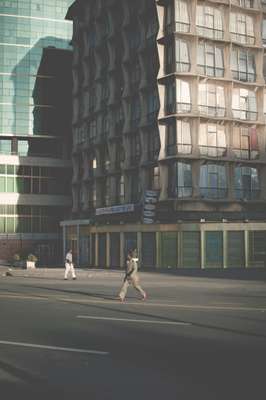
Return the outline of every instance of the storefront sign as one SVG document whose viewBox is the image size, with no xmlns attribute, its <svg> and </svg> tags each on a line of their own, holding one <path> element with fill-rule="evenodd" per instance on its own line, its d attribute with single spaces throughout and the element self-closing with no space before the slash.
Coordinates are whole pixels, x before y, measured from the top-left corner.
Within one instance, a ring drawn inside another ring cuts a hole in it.
<svg viewBox="0 0 266 400">
<path fill-rule="evenodd" d="M 143 223 L 153 223 L 154 221 L 156 206 L 158 199 L 159 192 L 157 191 L 147 190 L 146 192 L 145 190 L 143 205 Z"/>
<path fill-rule="evenodd" d="M 134 210 L 134 204 L 127 204 L 125 205 L 121 205 L 109 207 L 101 208 L 96 209 L 95 214 L 98 215 L 113 214 L 118 213 L 122 213 L 133 212 Z"/>
</svg>

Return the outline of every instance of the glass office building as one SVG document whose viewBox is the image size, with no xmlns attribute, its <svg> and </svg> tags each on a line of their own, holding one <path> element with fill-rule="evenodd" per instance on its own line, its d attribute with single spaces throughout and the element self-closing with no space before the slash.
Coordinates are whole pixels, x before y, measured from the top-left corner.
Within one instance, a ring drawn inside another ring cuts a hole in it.
<svg viewBox="0 0 266 400">
<path fill-rule="evenodd" d="M 70 170 L 69 151 L 69 142 L 71 126 L 71 71 L 72 53 L 71 49 L 72 23 L 64 18 L 71 1 L 67 0 L 0 0 L 0 254 L 0 260 L 10 259 L 14 253 L 35 251 L 43 261 L 53 259 L 58 250 L 56 243 L 59 239 L 58 221 L 64 216 L 71 202 L 67 179 Z"/>
</svg>

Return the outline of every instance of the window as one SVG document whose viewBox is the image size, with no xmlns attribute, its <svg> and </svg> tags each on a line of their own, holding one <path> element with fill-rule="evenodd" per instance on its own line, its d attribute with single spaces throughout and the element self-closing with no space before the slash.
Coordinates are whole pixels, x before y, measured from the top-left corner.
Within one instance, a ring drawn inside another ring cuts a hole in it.
<svg viewBox="0 0 266 400">
<path fill-rule="evenodd" d="M 192 149 L 191 140 L 190 123 L 186 121 L 182 120 L 177 120 L 175 124 L 169 124 L 167 127 L 167 155 L 171 156 L 175 155 L 179 153 L 184 154 L 190 154 Z"/>
<path fill-rule="evenodd" d="M 156 118 L 159 108 L 159 100 L 158 91 L 157 87 L 155 88 L 153 88 L 147 95 L 147 121 L 151 123 L 154 122 L 155 122 Z"/>
<path fill-rule="evenodd" d="M 0 139 L 0 155 L 3 154 L 8 155 L 12 154 L 12 144 L 11 140 L 5 139 Z"/>
<path fill-rule="evenodd" d="M 221 77 L 224 76 L 224 69 L 223 50 L 222 48 L 206 42 L 200 42 L 198 48 L 197 61 L 199 73 L 204 75 Z"/>
<path fill-rule="evenodd" d="M 177 113 L 186 113 L 191 111 L 191 104 L 190 87 L 189 82 L 183 80 L 177 79 L 176 82 L 176 109 Z"/>
<path fill-rule="evenodd" d="M 119 200 L 120 204 L 123 204 L 125 200 L 125 190 L 124 175 L 121 175 L 118 179 L 118 190 Z"/>
<path fill-rule="evenodd" d="M 226 151 L 226 141 L 225 130 L 224 126 L 216 124 L 200 124 L 199 135 L 199 142 L 200 154 L 207 156 L 214 157 L 221 157 L 225 155 Z"/>
<path fill-rule="evenodd" d="M 146 160 L 149 161 L 154 162 L 152 161 L 157 161 L 159 152 L 160 150 L 160 138 L 158 130 L 150 129 L 145 135 L 147 139 L 146 146 L 147 152 L 146 156 Z"/>
<path fill-rule="evenodd" d="M 175 42 L 175 47 L 176 55 L 175 53 L 176 64 L 175 71 L 178 72 L 186 72 L 190 71 L 190 59 L 189 54 L 188 43 L 185 41 L 180 39 L 176 39 Z"/>
<path fill-rule="evenodd" d="M 18 155 L 23 156 L 27 156 L 29 152 L 29 142 L 26 140 L 18 140 L 17 143 L 17 151 Z"/>
<path fill-rule="evenodd" d="M 233 88 L 232 105 L 232 109 L 234 118 L 240 119 L 243 120 L 256 120 L 257 118 L 257 109 L 256 94 L 254 91 L 243 88 Z"/>
<path fill-rule="evenodd" d="M 241 166 L 235 168 L 235 194 L 237 199 L 246 200 L 258 199 L 260 192 L 258 172 L 257 168 L 247 167 Z"/>
<path fill-rule="evenodd" d="M 141 114 L 140 100 L 138 96 L 136 96 L 132 98 L 131 109 L 131 126 L 132 128 L 136 128 L 138 125 L 140 120 Z"/>
<path fill-rule="evenodd" d="M 265 48 L 266 44 L 266 19 L 263 19 L 262 30 L 262 37 L 263 45 Z M 266 2 L 264 5 L 264 9 L 266 10 Z"/>
<path fill-rule="evenodd" d="M 224 87 L 209 83 L 199 83 L 199 99 L 198 97 L 199 104 L 199 109 L 200 113 L 205 114 L 216 117 L 225 117 L 225 104 Z"/>
<path fill-rule="evenodd" d="M 223 29 L 223 18 L 222 13 L 220 9 L 208 6 L 201 4 L 197 4 L 197 11 L 196 20 L 197 30 L 198 34 L 202 36 L 207 37 L 214 39 L 223 39 L 224 34 Z"/>
<path fill-rule="evenodd" d="M 190 22 L 188 10 L 188 1 L 186 0 L 175 0 L 175 10 L 173 7 L 172 3 L 170 2 L 166 5 L 165 20 L 165 29 L 167 33 L 170 33 L 175 31 L 178 32 L 189 32 L 190 28 Z M 175 22 L 174 20 L 175 17 Z"/>
<path fill-rule="evenodd" d="M 159 190 L 160 188 L 160 171 L 158 166 L 157 166 L 152 169 L 153 176 L 152 177 L 152 190 Z"/>
<path fill-rule="evenodd" d="M 252 17 L 248 15 L 237 13 L 231 13 L 230 16 L 230 29 L 232 40 L 244 44 L 255 44 L 254 21 Z"/>
<path fill-rule="evenodd" d="M 140 141 L 140 137 L 137 133 L 136 135 L 132 136 L 130 143 L 131 151 L 131 164 L 133 165 L 137 163 L 139 161 L 141 153 Z"/>
<path fill-rule="evenodd" d="M 185 0 L 175 0 L 175 30 L 178 32 L 189 32 L 190 28 L 190 23 L 188 9 L 188 2 Z"/>
<path fill-rule="evenodd" d="M 233 129 L 233 151 L 237 158 L 244 159 L 256 159 L 259 153 L 258 150 L 258 140 L 256 127 L 248 128 L 249 127 L 234 126 Z"/>
<path fill-rule="evenodd" d="M 170 197 L 174 196 L 179 198 L 190 197 L 192 196 L 192 175 L 191 166 L 189 163 L 179 162 L 174 162 L 170 168 L 169 175 L 171 177 L 170 182 L 169 193 Z"/>
<path fill-rule="evenodd" d="M 258 0 L 234 0 L 234 4 L 238 5 L 244 8 L 259 8 L 259 5 Z"/>
<path fill-rule="evenodd" d="M 165 44 L 165 73 L 168 74 L 174 72 L 175 64 L 175 58 L 174 45 L 174 41 L 170 41 Z"/>
<path fill-rule="evenodd" d="M 130 80 L 132 88 L 134 89 L 134 87 L 139 85 L 141 74 L 140 65 L 138 61 L 137 61 L 133 63 L 130 69 Z"/>
<path fill-rule="evenodd" d="M 224 198 L 227 196 L 226 170 L 224 165 L 210 164 L 206 164 L 201 166 L 200 171 L 200 193 L 203 198 L 215 199 Z"/>
<path fill-rule="evenodd" d="M 237 47 L 233 47 L 231 54 L 231 68 L 233 79 L 234 79 L 247 82 L 253 82 L 256 80 L 255 61 L 255 57 L 253 53 L 247 50 L 238 48 Z"/>
</svg>

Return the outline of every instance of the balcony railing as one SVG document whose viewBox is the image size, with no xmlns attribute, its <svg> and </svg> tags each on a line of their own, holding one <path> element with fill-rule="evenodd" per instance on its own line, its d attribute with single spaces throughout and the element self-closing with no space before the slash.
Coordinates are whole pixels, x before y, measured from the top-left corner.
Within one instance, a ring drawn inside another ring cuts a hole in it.
<svg viewBox="0 0 266 400">
<path fill-rule="evenodd" d="M 255 44 L 255 37 L 250 35 L 243 34 L 234 32 L 231 32 L 231 35 L 232 41 L 238 42 L 244 44 L 248 44 L 252 45 Z"/>
<path fill-rule="evenodd" d="M 185 72 L 189 72 L 191 68 L 191 64 L 189 62 L 185 62 L 175 61 L 177 62 L 167 63 L 165 65 L 165 73 L 168 74 L 176 72 L 181 73 Z"/>
<path fill-rule="evenodd" d="M 224 75 L 224 68 L 214 67 L 206 65 L 202 65 L 198 64 L 198 69 L 200 74 L 213 77 L 223 77 Z"/>
<path fill-rule="evenodd" d="M 187 33 L 190 31 L 190 23 L 179 21 L 173 21 L 165 26 L 165 32 L 168 34 L 176 32 L 180 32 Z"/>
<path fill-rule="evenodd" d="M 255 189 L 247 188 L 245 189 L 235 189 L 235 195 L 236 199 L 241 200 L 258 200 L 260 196 L 260 189 Z"/>
<path fill-rule="evenodd" d="M 178 103 L 168 104 L 166 106 L 166 110 L 165 108 L 166 115 L 180 113 L 190 113 L 192 108 L 192 104 L 191 103 L 181 102 L 176 102 Z"/>
<path fill-rule="evenodd" d="M 210 199 L 221 199 L 226 198 L 228 193 L 228 189 L 226 188 L 208 187 L 200 187 L 200 193 L 203 198 Z"/>
<path fill-rule="evenodd" d="M 245 82 L 255 82 L 256 80 L 256 74 L 254 73 L 249 73 L 245 71 L 233 70 L 232 71 L 232 75 L 233 79 Z"/>
<path fill-rule="evenodd" d="M 168 191 L 168 195 L 169 197 L 182 198 L 188 198 L 192 197 L 192 186 L 177 186 L 179 187 L 171 188 Z"/>
<path fill-rule="evenodd" d="M 256 0 L 234 0 L 233 3 L 234 4 L 240 6 L 244 8 L 259 8 L 259 2 Z"/>
<path fill-rule="evenodd" d="M 220 157 L 225 156 L 226 152 L 226 147 L 222 147 L 210 146 L 201 145 L 199 146 L 200 152 L 200 154 L 205 156 L 212 157 Z"/>
<path fill-rule="evenodd" d="M 258 150 L 242 149 L 238 149 L 234 148 L 233 151 L 235 155 L 238 159 L 241 159 L 250 160 L 258 158 L 259 153 Z"/>
<path fill-rule="evenodd" d="M 242 110 L 236 109 L 232 109 L 233 113 L 233 117 L 239 119 L 244 120 L 248 120 L 253 121 L 257 120 L 257 117 L 258 113 L 254 111 Z"/>
<path fill-rule="evenodd" d="M 62 159 L 64 158 L 63 155 L 55 152 L 53 154 L 52 152 L 48 153 L 35 153 L 28 151 L 27 153 L 19 152 L 13 152 L 8 151 L 0 150 L 0 155 L 15 155 L 21 157 L 32 157 L 51 158 Z"/>
<path fill-rule="evenodd" d="M 211 28 L 204 26 L 197 25 L 197 32 L 199 35 L 213 39 L 223 39 L 224 35 L 224 31 L 223 30 Z"/>
<path fill-rule="evenodd" d="M 225 107 L 214 106 L 206 105 L 199 105 L 199 111 L 202 115 L 203 114 L 214 117 L 224 117 L 225 115 Z"/>
<path fill-rule="evenodd" d="M 192 146 L 191 143 L 186 144 L 184 143 L 178 143 L 176 144 L 172 144 L 167 146 L 167 155 L 170 156 L 174 156 L 180 154 L 191 154 L 192 150 Z"/>
</svg>

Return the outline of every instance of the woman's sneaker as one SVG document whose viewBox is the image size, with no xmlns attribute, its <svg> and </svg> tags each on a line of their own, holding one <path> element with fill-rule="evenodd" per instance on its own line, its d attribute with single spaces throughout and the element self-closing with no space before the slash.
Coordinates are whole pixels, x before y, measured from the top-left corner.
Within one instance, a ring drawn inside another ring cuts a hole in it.
<svg viewBox="0 0 266 400">
<path fill-rule="evenodd" d="M 147 298 L 147 294 L 144 292 L 142 299 L 144 302 Z"/>
</svg>

